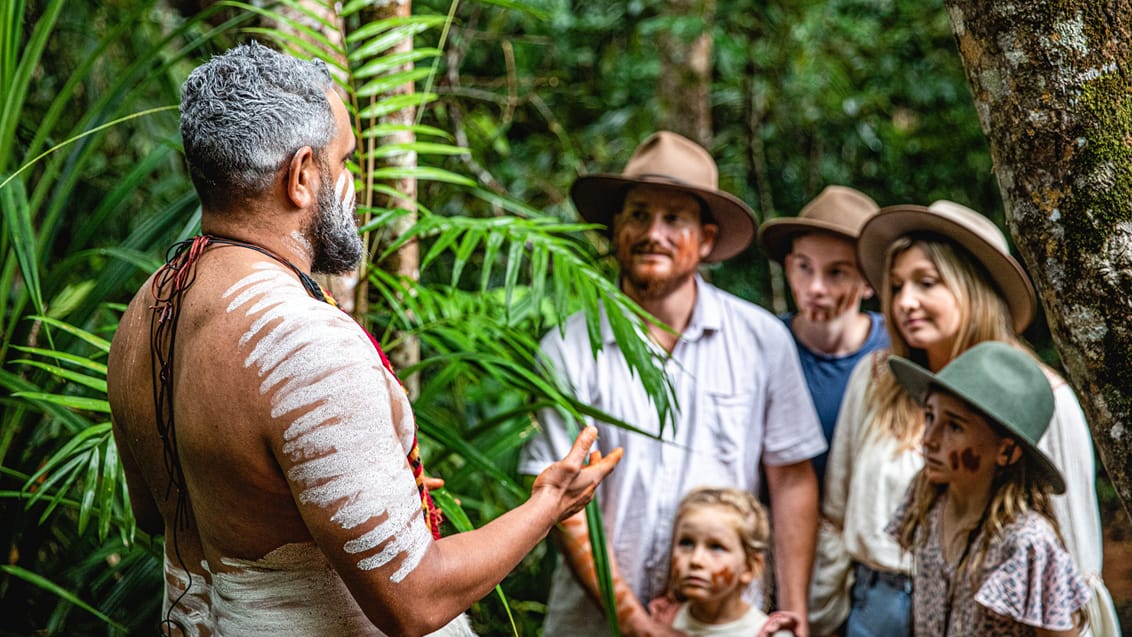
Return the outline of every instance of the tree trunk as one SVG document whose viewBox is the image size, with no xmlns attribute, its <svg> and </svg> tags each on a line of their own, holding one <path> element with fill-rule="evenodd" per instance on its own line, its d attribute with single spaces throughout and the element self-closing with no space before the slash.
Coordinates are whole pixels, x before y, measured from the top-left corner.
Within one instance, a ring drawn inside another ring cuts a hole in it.
<svg viewBox="0 0 1132 637">
<path fill-rule="evenodd" d="M 1009 228 L 1039 292 L 1055 342 L 1071 382 L 1082 401 L 1098 451 L 1127 513 L 1132 503 L 1132 253 L 1132 3 L 1090 0 L 945 0 L 982 126 L 989 140 Z"/>
<path fill-rule="evenodd" d="M 416 223 L 417 184 L 415 178 L 402 178 L 388 184 L 400 194 L 400 198 L 393 198 L 374 192 L 371 182 L 366 184 L 364 204 L 379 208 L 401 208 L 412 211 L 367 237 L 370 255 L 380 254 Z M 419 244 L 414 240 L 405 244 L 384 261 L 375 265 L 391 273 L 419 281 Z M 405 369 L 420 361 L 420 343 L 415 335 L 398 331 L 392 335 L 397 344 L 386 352 L 395 369 Z M 362 12 L 363 23 L 390 18 L 411 16 L 410 0 L 399 0 L 369 7 Z M 361 155 L 363 174 L 369 174 L 378 167 L 372 153 L 378 145 L 389 143 L 413 143 L 416 135 L 408 131 L 382 138 L 369 138 Z M 413 125 L 417 109 L 410 107 L 382 117 L 380 123 Z M 361 321 L 368 307 L 368 287 L 363 277 L 355 294 L 355 314 Z M 417 164 L 416 152 L 407 152 L 383 159 L 384 166 L 412 167 Z M 415 374 L 400 378 L 414 399 L 419 394 L 419 380 Z M 409 37 L 380 55 L 412 51 L 413 44 Z M 395 90 L 393 94 L 410 94 L 414 92 L 413 83 L 406 83 Z M 374 120 L 359 123 L 362 131 L 380 122 Z M 390 96 L 383 95 L 373 98 L 376 100 Z M 364 103 L 359 110 L 365 109 Z"/>
<path fill-rule="evenodd" d="M 712 63 L 712 27 L 715 10 L 715 0 L 673 0 L 668 3 L 668 14 L 676 23 L 699 19 L 703 23 L 696 36 L 690 39 L 678 30 L 661 34 L 657 40 L 662 71 L 658 80 L 657 94 L 660 111 L 658 122 L 660 127 L 683 135 L 710 149 L 713 135 L 710 102 L 710 94 Z"/>
</svg>

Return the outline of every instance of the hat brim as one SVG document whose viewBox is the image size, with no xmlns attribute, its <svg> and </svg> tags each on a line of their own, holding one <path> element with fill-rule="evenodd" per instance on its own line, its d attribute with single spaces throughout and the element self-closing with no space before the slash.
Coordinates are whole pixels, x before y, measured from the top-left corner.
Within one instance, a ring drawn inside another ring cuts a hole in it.
<svg viewBox="0 0 1132 637">
<path fill-rule="evenodd" d="M 705 189 L 663 178 L 639 177 L 625 177 L 618 175 L 600 174 L 579 177 L 571 187 L 570 195 L 579 214 L 584 220 L 611 228 L 614 215 L 621 210 L 625 189 L 638 185 L 656 186 L 689 193 L 699 198 L 704 202 L 719 228 L 712 251 L 705 257 L 704 262 L 719 262 L 738 255 L 750 245 L 757 231 L 752 210 L 738 198 L 725 192 Z"/>
<path fill-rule="evenodd" d="M 874 289 L 880 291 L 884 283 L 885 256 L 889 247 L 900 237 L 911 233 L 924 232 L 936 233 L 961 245 L 973 255 L 989 273 L 1010 309 L 1016 334 L 1021 332 L 1033 321 L 1036 305 L 1036 295 L 1029 278 L 1016 260 L 961 223 L 935 213 L 927 207 L 914 205 L 899 205 L 884 208 L 865 223 L 861 230 L 857 245 L 859 264 L 866 279 Z"/>
<path fill-rule="evenodd" d="M 782 265 L 786 255 L 790 253 L 792 248 L 792 242 L 795 236 L 811 232 L 822 232 L 842 237 L 851 242 L 856 243 L 856 237 L 844 231 L 844 226 L 819 219 L 810 219 L 794 217 L 782 217 L 766 221 L 759 229 L 758 238 L 760 246 L 768 257 Z"/>
<path fill-rule="evenodd" d="M 993 416 L 992 411 L 979 404 L 978 400 L 917 364 L 907 359 L 897 356 L 891 356 L 888 361 L 892 372 L 899 382 L 918 404 L 922 404 L 933 387 L 941 388 L 969 403 L 987 418 L 993 421 L 1010 433 L 1012 438 L 1017 441 L 1036 462 L 1038 470 L 1051 485 L 1054 494 L 1061 494 L 1065 492 L 1065 484 L 1062 474 L 1046 454 L 1019 432 L 1015 426 Z"/>
</svg>

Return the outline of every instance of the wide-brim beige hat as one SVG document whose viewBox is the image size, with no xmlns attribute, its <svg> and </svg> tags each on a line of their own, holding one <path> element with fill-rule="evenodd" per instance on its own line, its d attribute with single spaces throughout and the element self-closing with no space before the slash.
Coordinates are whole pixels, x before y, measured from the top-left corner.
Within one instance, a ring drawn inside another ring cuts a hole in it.
<svg viewBox="0 0 1132 637">
<path fill-rule="evenodd" d="M 766 254 L 776 262 L 782 263 L 792 247 L 793 238 L 799 234 L 816 231 L 821 231 L 843 237 L 855 243 L 863 224 L 878 211 L 879 207 L 872 198 L 852 188 L 836 185 L 828 186 L 804 207 L 797 217 L 784 217 L 768 220 L 760 227 L 758 236 L 760 244 Z"/>
<path fill-rule="evenodd" d="M 600 174 L 580 177 L 572 185 L 570 195 L 581 217 L 587 221 L 610 227 L 614 215 L 621 209 L 626 191 L 634 185 L 658 186 L 689 193 L 703 201 L 719 228 L 713 249 L 703 261 L 716 263 L 741 253 L 754 239 L 756 229 L 752 209 L 736 197 L 718 189 L 718 170 L 715 162 L 705 149 L 685 137 L 664 130 L 650 136 L 639 145 L 620 175 Z"/>
<path fill-rule="evenodd" d="M 864 223 L 858 238 L 858 261 L 867 280 L 878 291 L 884 283 L 885 256 L 892 243 L 902 236 L 914 233 L 934 233 L 956 242 L 968 251 L 987 270 L 1009 307 L 1016 332 L 1021 333 L 1033 319 L 1036 306 L 1035 292 L 1030 280 L 1021 265 L 1010 254 L 1005 235 L 985 216 L 954 202 L 939 200 L 927 207 L 910 204 L 895 205 L 883 208 Z"/>
</svg>

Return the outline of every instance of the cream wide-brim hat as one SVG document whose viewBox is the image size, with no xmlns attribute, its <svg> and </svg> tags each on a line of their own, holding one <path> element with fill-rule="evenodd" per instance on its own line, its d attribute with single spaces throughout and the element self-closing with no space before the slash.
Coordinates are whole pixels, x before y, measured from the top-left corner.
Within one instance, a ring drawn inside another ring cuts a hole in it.
<svg viewBox="0 0 1132 637">
<path fill-rule="evenodd" d="M 917 233 L 932 233 L 952 241 L 963 247 L 987 270 L 1010 310 L 1015 331 L 1020 334 L 1033 320 L 1036 306 L 1036 295 L 1030 280 L 1021 265 L 1010 254 L 1005 235 L 985 216 L 954 202 L 939 200 L 926 207 L 920 205 L 906 204 L 884 207 L 867 221 L 861 229 L 857 245 L 858 261 L 869 284 L 879 291 L 884 283 L 886 253 L 893 242 L 905 235 Z"/>
<path fill-rule="evenodd" d="M 611 227 L 613 216 L 621 210 L 625 194 L 630 187 L 637 185 L 657 186 L 691 194 L 703 202 L 719 228 L 712 251 L 705 257 L 704 262 L 721 262 L 742 252 L 754 239 L 756 228 L 752 209 L 735 196 L 718 189 L 718 170 L 715 162 L 705 149 L 685 137 L 665 130 L 647 137 L 636 149 L 620 175 L 602 174 L 579 177 L 571 187 L 570 195 L 580 216 L 586 221 Z"/>
<path fill-rule="evenodd" d="M 783 263 L 786 255 L 791 251 L 794 237 L 800 234 L 817 231 L 828 233 L 847 239 L 855 244 L 864 223 L 880 209 L 872 198 L 852 188 L 836 185 L 830 185 L 823 189 L 818 196 L 805 205 L 797 217 L 782 217 L 769 220 L 763 223 L 759 230 L 758 239 L 763 250 L 774 262 Z"/>
</svg>

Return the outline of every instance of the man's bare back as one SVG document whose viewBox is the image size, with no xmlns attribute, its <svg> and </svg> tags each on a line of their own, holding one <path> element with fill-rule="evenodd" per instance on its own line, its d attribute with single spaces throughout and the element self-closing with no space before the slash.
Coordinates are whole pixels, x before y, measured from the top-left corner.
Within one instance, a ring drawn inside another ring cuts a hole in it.
<svg viewBox="0 0 1132 637">
<path fill-rule="evenodd" d="M 344 529 L 330 517 L 354 517 L 347 538 L 335 537 L 343 549 L 351 542 L 362 551 L 338 554 L 342 567 L 356 570 L 360 561 L 384 565 L 394 561 L 409 570 L 432 539 L 420 518 L 419 497 L 401 445 L 413 432 L 403 392 L 386 371 L 364 332 L 341 311 L 310 297 L 290 270 L 253 251 L 221 245 L 206 252 L 196 265 L 196 280 L 181 302 L 176 342 L 173 384 L 175 437 L 194 524 L 188 529 L 164 528 L 171 560 L 209 580 L 220 577 L 229 594 L 244 594 L 240 573 L 283 546 L 293 555 L 312 542 L 310 522 L 338 537 Z M 134 467 L 136 457 L 161 458 L 164 452 L 155 436 L 150 343 L 151 291 L 144 287 L 122 320 L 111 365 L 124 370 L 109 387 L 125 461 Z M 145 483 L 158 488 L 149 494 L 171 521 L 176 493 L 166 499 L 163 486 L 171 482 L 163 462 L 137 465 Z M 364 539 L 368 533 L 380 538 L 399 535 L 401 551 L 377 550 L 381 541 Z M 343 586 L 332 592 L 357 616 L 365 618 Z M 306 524 L 285 473 L 302 486 L 297 496 L 309 505 Z M 384 440 L 365 429 L 375 423 L 388 431 Z M 390 510 L 383 501 L 400 501 L 418 505 Z M 326 571 L 325 559 L 309 566 Z M 200 556 L 207 560 L 207 571 L 199 567 Z M 154 531 L 153 520 L 140 520 Z"/>
<path fill-rule="evenodd" d="M 422 509 L 428 501 L 415 446 L 415 426 L 407 397 L 364 330 L 326 300 L 308 272 L 344 273 L 356 267 L 364 251 L 354 220 L 354 179 L 348 163 L 356 148 L 349 115 L 324 64 L 304 62 L 254 44 L 240 46 L 197 68 L 185 83 L 180 120 L 186 155 L 202 205 L 201 234 L 184 247 L 132 300 L 111 346 L 108 386 L 115 432 L 136 516 L 143 530 L 166 535 L 165 632 L 192 635 L 418 635 L 457 625 L 452 634 L 471 634 L 459 615 L 494 586 L 560 521 L 580 510 L 620 458 L 620 450 L 583 464 L 597 431 L 586 429 L 567 456 L 539 475 L 526 502 L 480 529 L 436 539 Z"/>
</svg>

